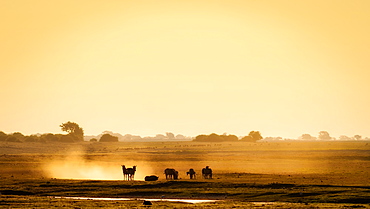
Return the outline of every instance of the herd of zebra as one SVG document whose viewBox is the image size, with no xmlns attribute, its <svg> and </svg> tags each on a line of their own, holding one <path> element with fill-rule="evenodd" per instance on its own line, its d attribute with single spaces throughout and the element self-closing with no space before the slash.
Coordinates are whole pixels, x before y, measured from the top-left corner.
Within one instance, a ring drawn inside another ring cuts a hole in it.
<svg viewBox="0 0 370 209">
<path fill-rule="evenodd" d="M 123 167 L 122 168 L 124 179 L 125 180 L 129 181 L 134 180 L 134 176 L 136 171 L 136 167 L 138 166 L 134 166 L 131 168 L 126 168 L 125 165 L 120 165 Z M 164 171 L 165 176 L 167 180 L 175 180 L 179 179 L 179 172 L 172 168 L 166 168 Z M 204 179 L 212 179 L 212 169 L 207 166 L 206 167 L 202 169 L 202 175 Z M 191 168 L 186 174 L 190 176 L 190 179 L 195 179 L 196 177 L 196 172 Z M 145 181 L 154 181 L 158 180 L 159 177 L 154 175 L 150 175 L 152 176 L 147 176 L 145 177 Z"/>
</svg>

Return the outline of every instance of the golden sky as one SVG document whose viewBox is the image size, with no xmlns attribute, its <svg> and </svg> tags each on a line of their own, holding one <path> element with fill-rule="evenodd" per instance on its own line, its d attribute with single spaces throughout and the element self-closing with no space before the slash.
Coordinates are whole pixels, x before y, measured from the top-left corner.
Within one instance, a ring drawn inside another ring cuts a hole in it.
<svg viewBox="0 0 370 209">
<path fill-rule="evenodd" d="M 252 130 L 258 130 L 265 136 L 297 137 L 305 133 L 315 136 L 324 129 L 333 136 L 358 134 L 370 137 L 370 0 L 312 0 L 308 1 L 276 0 L 187 0 L 181 1 L 169 0 L 155 1 L 133 0 L 65 0 L 61 1 L 47 0 L 2 0 L 0 4 L 0 131 L 28 134 L 41 133 L 60 133 L 59 124 L 69 121 L 76 122 L 85 130 L 85 134 L 98 134 L 106 130 L 121 133 L 145 136 L 168 132 L 193 136 L 200 134 L 223 133 L 246 135 Z"/>
</svg>

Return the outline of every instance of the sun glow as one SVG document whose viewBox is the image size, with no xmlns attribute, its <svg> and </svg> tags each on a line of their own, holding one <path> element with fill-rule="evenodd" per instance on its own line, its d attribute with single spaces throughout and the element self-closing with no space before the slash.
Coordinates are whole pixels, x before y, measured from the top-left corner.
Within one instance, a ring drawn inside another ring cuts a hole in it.
<svg viewBox="0 0 370 209">
<path fill-rule="evenodd" d="M 259 130 L 267 136 L 297 137 L 304 133 L 315 134 L 324 129 L 335 135 L 370 135 L 365 125 L 369 123 L 370 113 L 368 108 L 370 101 L 364 89 L 368 89 L 369 65 L 366 56 L 369 52 L 370 19 L 368 15 L 369 1 L 344 2 L 315 0 L 310 2 L 270 1 L 172 1 L 162 0 L 153 2 L 127 1 L 65 1 L 52 3 L 45 1 L 32 2 L 17 0 L 4 3 L 0 9 L 1 27 L 4 32 L 0 34 L 0 71 L 0 96 L 7 99 L 2 103 L 0 124 L 5 132 L 20 132 L 30 134 L 49 132 L 56 133 L 61 122 L 71 120 L 80 123 L 87 134 L 98 134 L 108 129 L 122 134 L 153 135 L 169 131 L 193 136 L 202 133 L 225 132 L 242 135 L 251 130 Z M 38 118 L 37 122 L 29 123 L 29 118 Z"/>
<path fill-rule="evenodd" d="M 44 163 L 43 169 L 47 176 L 51 178 L 66 179 L 79 179 L 102 180 L 123 180 L 123 174 L 121 166 L 119 163 L 108 162 L 104 162 L 93 160 L 86 160 L 87 155 L 81 152 L 75 152 L 75 151 L 63 157 L 65 159 L 57 159 Z M 135 173 L 134 180 L 144 180 L 144 177 L 151 173 L 152 173 L 152 169 L 143 163 L 136 161 L 135 162 L 125 161 L 126 165 L 137 165 L 137 169 Z"/>
</svg>

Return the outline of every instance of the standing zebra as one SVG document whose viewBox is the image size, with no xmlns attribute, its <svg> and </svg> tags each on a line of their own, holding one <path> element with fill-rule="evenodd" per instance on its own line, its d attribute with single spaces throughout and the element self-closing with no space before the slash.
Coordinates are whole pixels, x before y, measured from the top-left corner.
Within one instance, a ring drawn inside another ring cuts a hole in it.
<svg viewBox="0 0 370 209">
<path fill-rule="evenodd" d="M 124 180 L 129 180 L 127 181 L 134 180 L 135 170 L 136 172 L 136 166 L 134 166 L 131 168 L 126 168 L 125 165 L 122 165 L 122 169 L 124 177 Z"/>
<path fill-rule="evenodd" d="M 204 179 L 212 179 L 212 170 L 213 169 L 209 168 L 209 166 L 205 166 L 207 167 L 202 169 L 202 174 Z"/>
</svg>

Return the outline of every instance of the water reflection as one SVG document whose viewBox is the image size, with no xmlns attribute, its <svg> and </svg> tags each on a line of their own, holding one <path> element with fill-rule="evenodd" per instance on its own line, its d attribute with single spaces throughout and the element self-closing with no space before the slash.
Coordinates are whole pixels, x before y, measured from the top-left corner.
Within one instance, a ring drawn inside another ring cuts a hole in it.
<svg viewBox="0 0 370 209">
<path fill-rule="evenodd" d="M 165 199 L 163 198 L 159 199 L 141 198 L 105 198 L 87 197 L 53 197 L 51 198 L 64 199 L 68 199 L 87 200 L 92 200 L 111 201 L 123 201 L 136 200 L 159 201 L 178 202 L 197 204 L 195 203 L 209 203 L 219 201 L 217 200 L 209 200 L 191 199 Z"/>
</svg>

